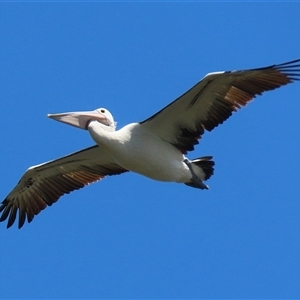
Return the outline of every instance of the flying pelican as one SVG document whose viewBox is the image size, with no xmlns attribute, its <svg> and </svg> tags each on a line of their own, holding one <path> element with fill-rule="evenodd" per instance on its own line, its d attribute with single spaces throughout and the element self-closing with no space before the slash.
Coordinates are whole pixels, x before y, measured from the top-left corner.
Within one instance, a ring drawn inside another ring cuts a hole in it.
<svg viewBox="0 0 300 300">
<path fill-rule="evenodd" d="M 192 151 L 205 131 L 211 131 L 231 116 L 233 112 L 244 106 L 256 96 L 266 91 L 272 90 L 300 79 L 300 59 L 285 63 L 262 68 L 238 71 L 230 71 L 209 73 L 199 82 L 184 94 L 155 114 L 142 122 L 129 124 L 118 130 L 111 113 L 106 108 L 101 108 L 87 112 L 72 112 L 57 114 L 49 114 L 48 117 L 88 131 L 97 145 L 82 150 L 58 159 L 35 166 L 30 167 L 21 178 L 16 186 L 1 204 L 0 209 L 1 214 L 0 221 L 4 221 L 8 218 L 7 229 L 16 221 L 17 211 L 19 216 L 18 228 L 22 227 L 27 217 L 28 224 L 42 210 L 56 202 L 61 196 L 104 178 L 105 176 L 119 174 L 129 171 L 135 172 L 155 180 L 182 183 L 195 188 L 204 189 L 209 189 L 203 182 L 212 176 L 214 169 L 214 162 L 211 156 L 201 157 L 190 161 L 185 155 L 188 151 Z"/>
</svg>

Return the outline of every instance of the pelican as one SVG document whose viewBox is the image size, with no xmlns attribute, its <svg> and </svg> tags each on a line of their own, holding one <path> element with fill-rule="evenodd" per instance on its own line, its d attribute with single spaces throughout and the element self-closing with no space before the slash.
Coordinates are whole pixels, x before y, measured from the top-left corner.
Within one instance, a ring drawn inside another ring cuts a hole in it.
<svg viewBox="0 0 300 300">
<path fill-rule="evenodd" d="M 0 206 L 1 222 L 7 220 L 7 228 L 11 227 L 15 221 L 18 213 L 18 228 L 22 228 L 27 218 L 28 224 L 42 210 L 56 202 L 61 196 L 100 180 L 109 175 L 115 175 L 130 171 L 137 173 L 158 181 L 182 183 L 198 189 L 209 189 L 204 182 L 211 177 L 214 171 L 214 162 L 211 155 L 190 160 L 185 156 L 188 151 L 192 151 L 205 131 L 211 131 L 230 117 L 232 113 L 244 106 L 255 97 L 266 91 L 272 90 L 300 79 L 300 59 L 293 61 L 261 68 L 238 71 L 229 71 L 209 73 L 199 82 L 189 90 L 157 113 L 142 122 L 129 124 L 118 130 L 112 115 L 106 108 L 100 108 L 93 111 L 49 114 L 49 118 L 83 129 L 88 131 L 96 145 L 55 160 L 31 167 L 24 174 L 16 186 L 3 201 Z"/>
</svg>

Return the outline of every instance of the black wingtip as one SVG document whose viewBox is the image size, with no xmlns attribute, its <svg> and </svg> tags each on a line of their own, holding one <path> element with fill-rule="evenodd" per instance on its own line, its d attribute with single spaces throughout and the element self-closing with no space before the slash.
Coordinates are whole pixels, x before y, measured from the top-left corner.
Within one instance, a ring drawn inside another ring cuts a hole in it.
<svg viewBox="0 0 300 300">
<path fill-rule="evenodd" d="M 294 60 L 283 63 L 275 65 L 272 66 L 278 68 L 289 66 L 298 67 L 300 66 L 300 64 L 298 64 L 297 66 L 298 61 L 300 63 L 300 59 L 295 59 L 297 60 Z"/>
</svg>

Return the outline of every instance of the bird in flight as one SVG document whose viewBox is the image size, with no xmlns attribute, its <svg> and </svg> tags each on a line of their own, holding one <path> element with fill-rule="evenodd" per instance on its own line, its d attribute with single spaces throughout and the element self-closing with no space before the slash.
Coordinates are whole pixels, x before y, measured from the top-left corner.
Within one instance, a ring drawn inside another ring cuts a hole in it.
<svg viewBox="0 0 300 300">
<path fill-rule="evenodd" d="M 206 131 L 211 131 L 230 117 L 232 113 L 244 106 L 256 96 L 266 91 L 272 90 L 300 79 L 300 59 L 286 63 L 248 70 L 216 72 L 207 74 L 204 78 L 177 99 L 149 118 L 141 122 L 129 124 L 118 130 L 111 113 L 105 108 L 100 108 L 93 111 L 60 113 L 61 114 L 48 114 L 50 118 L 88 131 L 96 145 L 57 159 L 38 165 L 30 167 L 24 174 L 16 186 L 0 204 L 0 222 L 7 220 L 7 228 L 11 227 L 15 221 L 18 213 L 18 228 L 22 227 L 26 220 L 30 223 L 37 214 L 42 210 L 56 202 L 61 196 L 100 180 L 109 175 L 115 175 L 130 171 L 137 173 L 158 181 L 183 183 L 189 186 L 200 189 L 209 189 L 204 182 L 212 176 L 214 171 L 214 162 L 211 155 L 190 160 L 186 156 L 187 152 L 193 150 L 198 141 Z"/>
</svg>

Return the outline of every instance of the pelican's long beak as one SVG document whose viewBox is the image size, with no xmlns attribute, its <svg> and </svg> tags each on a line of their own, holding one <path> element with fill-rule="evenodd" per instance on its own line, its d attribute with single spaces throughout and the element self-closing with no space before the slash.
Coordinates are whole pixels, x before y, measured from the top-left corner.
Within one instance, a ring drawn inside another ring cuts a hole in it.
<svg viewBox="0 0 300 300">
<path fill-rule="evenodd" d="M 90 121 L 95 120 L 106 125 L 110 125 L 107 123 L 109 122 L 105 116 L 98 112 L 98 110 L 93 110 L 95 111 L 77 112 L 71 112 L 55 114 L 48 114 L 47 116 L 50 118 L 76 127 L 87 130 L 88 125 Z"/>
</svg>

